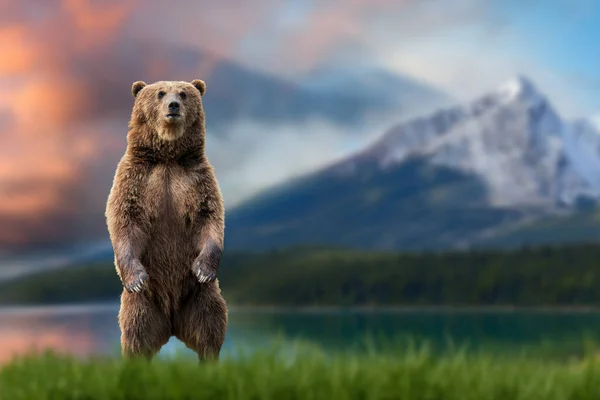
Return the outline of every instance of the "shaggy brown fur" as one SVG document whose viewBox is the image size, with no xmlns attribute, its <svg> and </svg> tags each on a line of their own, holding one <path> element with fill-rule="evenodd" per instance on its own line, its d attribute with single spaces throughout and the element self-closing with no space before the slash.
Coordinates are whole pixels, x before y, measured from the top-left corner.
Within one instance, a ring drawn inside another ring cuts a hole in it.
<svg viewBox="0 0 600 400">
<path fill-rule="evenodd" d="M 227 309 L 216 278 L 224 242 L 224 206 L 219 186 L 212 167 L 205 155 L 205 118 L 201 98 L 206 88 L 204 81 L 195 80 L 190 83 L 163 81 L 148 85 L 141 81 L 133 83 L 132 92 L 135 100 L 129 127 L 127 149 L 117 168 L 106 209 L 107 224 L 115 255 L 116 270 L 124 286 L 118 318 L 122 334 L 121 341 L 123 354 L 127 357 L 140 356 L 153 357 L 173 334 L 188 347 L 197 352 L 200 359 L 217 359 L 224 340 L 227 324 Z M 176 112 L 174 103 L 180 103 Z"/>
</svg>

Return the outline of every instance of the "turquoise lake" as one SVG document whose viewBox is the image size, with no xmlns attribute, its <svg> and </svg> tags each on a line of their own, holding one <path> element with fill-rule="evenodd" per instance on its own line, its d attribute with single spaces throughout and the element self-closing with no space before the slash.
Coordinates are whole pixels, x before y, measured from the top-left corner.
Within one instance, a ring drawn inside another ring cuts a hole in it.
<svg viewBox="0 0 600 400">
<path fill-rule="evenodd" d="M 550 350 L 560 352 L 576 351 L 581 347 L 583 338 L 589 337 L 600 343 L 600 312 L 532 311 L 422 310 L 417 308 L 408 310 L 376 311 L 331 311 L 321 310 L 299 311 L 231 309 L 226 340 L 221 353 L 223 357 L 234 356 L 240 351 L 247 352 L 277 343 L 285 345 L 299 339 L 333 350 L 353 350 L 369 336 L 385 341 L 400 337 L 409 337 L 426 340 L 442 351 L 451 342 L 457 345 L 466 345 L 474 349 L 517 350 L 546 342 Z M 118 304 L 96 305 L 0 308 L 0 363 L 33 349 L 51 348 L 57 351 L 82 356 L 98 354 L 119 354 L 119 341 L 120 333 L 117 322 Z M 173 337 L 158 355 L 164 358 L 177 353 L 194 355 Z"/>
</svg>

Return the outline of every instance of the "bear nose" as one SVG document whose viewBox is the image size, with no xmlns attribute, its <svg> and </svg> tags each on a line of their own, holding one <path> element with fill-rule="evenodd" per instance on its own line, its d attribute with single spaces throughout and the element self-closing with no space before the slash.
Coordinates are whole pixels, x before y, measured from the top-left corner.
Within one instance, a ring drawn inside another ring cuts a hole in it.
<svg viewBox="0 0 600 400">
<path fill-rule="evenodd" d="M 168 104 L 170 105 L 168 106 L 170 111 L 178 111 L 180 107 L 180 104 L 178 102 L 174 101 Z"/>
</svg>

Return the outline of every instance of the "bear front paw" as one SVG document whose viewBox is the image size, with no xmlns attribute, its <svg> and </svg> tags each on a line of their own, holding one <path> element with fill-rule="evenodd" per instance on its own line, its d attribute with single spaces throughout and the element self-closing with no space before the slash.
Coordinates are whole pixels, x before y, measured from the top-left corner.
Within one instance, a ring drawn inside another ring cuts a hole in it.
<svg viewBox="0 0 600 400">
<path fill-rule="evenodd" d="M 136 292 L 140 292 L 144 287 L 147 281 L 148 277 L 147 273 L 144 271 L 137 271 L 132 273 L 130 279 L 124 284 L 125 288 L 129 293 Z"/>
<path fill-rule="evenodd" d="M 195 259 L 192 270 L 194 274 L 200 283 L 213 282 L 216 278 L 216 272 L 212 271 L 203 263 L 201 259 Z"/>
</svg>

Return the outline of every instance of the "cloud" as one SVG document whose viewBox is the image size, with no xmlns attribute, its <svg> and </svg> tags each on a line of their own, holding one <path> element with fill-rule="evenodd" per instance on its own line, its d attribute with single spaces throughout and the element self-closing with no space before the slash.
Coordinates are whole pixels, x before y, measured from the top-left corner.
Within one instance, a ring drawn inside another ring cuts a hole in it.
<svg viewBox="0 0 600 400">
<path fill-rule="evenodd" d="M 531 24 L 540 23 L 544 9 L 549 7 L 561 15 L 554 28 L 560 30 L 590 12 L 591 2 L 586 0 L 576 1 L 558 0 L 549 4 L 540 0 L 495 2 L 491 1 L 455 0 L 452 7 L 442 7 L 440 0 L 414 2 L 409 13 L 388 17 L 397 21 L 397 29 L 385 29 L 388 25 L 383 24 L 381 29 L 369 31 L 365 39 L 372 52 L 382 64 L 397 72 L 433 85 L 451 94 L 458 99 L 468 100 L 494 88 L 507 79 L 518 74 L 528 75 L 551 100 L 565 117 L 579 117 L 594 111 L 588 107 L 596 102 L 590 99 L 590 88 L 600 86 L 600 82 L 555 69 L 553 64 L 542 58 L 536 47 L 544 46 L 542 29 L 536 36 L 529 33 L 534 27 L 523 28 L 522 21 L 531 20 Z"/>
<path fill-rule="evenodd" d="M 185 0 L 179 3 L 175 9 L 172 3 L 155 0 L 150 0 L 137 10 L 130 24 L 130 31 L 131 37 L 148 41 L 200 49 L 206 54 L 195 67 L 194 71 L 205 79 L 210 79 L 210 75 L 218 65 L 220 61 L 235 58 L 240 42 L 264 24 L 268 24 L 270 19 L 276 16 L 276 12 L 281 3 L 276 0 L 261 0 L 252 2 L 237 0 L 224 1 L 206 0 L 195 1 Z"/>
<path fill-rule="evenodd" d="M 495 88 L 505 81 L 519 74 L 523 74 L 531 78 L 542 92 L 546 94 L 558 111 L 566 117 L 581 117 L 583 112 L 589 111 L 583 109 L 581 100 L 584 89 L 588 87 L 580 84 L 575 77 L 557 73 L 547 66 L 539 64 L 536 59 L 530 57 L 525 53 L 515 52 L 510 43 L 519 40 L 507 32 L 501 37 L 497 37 L 494 41 L 484 40 L 480 41 L 466 40 L 463 33 L 448 35 L 443 39 L 429 40 L 404 45 L 402 51 L 391 52 L 385 61 L 391 69 L 444 90 L 460 100 L 467 101 Z M 477 30 L 469 36 L 477 37 Z M 493 51 L 486 50 L 493 46 Z"/>
<path fill-rule="evenodd" d="M 242 64 L 283 76 L 303 73 L 323 62 L 339 50 L 340 45 L 361 41 L 366 32 L 378 24 L 378 19 L 387 14 L 397 14 L 416 0 L 310 0 L 299 2 L 283 2 L 275 0 L 259 0 L 251 2 L 237 0 L 218 2 L 214 0 L 184 1 L 186 13 L 173 12 L 172 4 L 150 0 L 145 8 L 138 10 L 130 25 L 134 37 L 208 50 L 211 56 L 202 60 L 197 71 L 207 78 L 222 59 L 234 59 Z M 160 24 L 148 24 L 157 14 L 161 16 Z"/>
<path fill-rule="evenodd" d="M 63 0 L 61 4 L 66 17 L 73 25 L 74 30 L 78 32 L 73 43 L 77 45 L 78 50 L 83 50 L 92 46 L 96 46 L 99 42 L 103 44 L 112 44 L 116 39 L 121 28 L 132 13 L 135 7 L 139 3 L 135 0 L 128 0 L 121 2 L 113 2 L 107 6 L 106 4 L 93 6 L 90 0 Z"/>
<path fill-rule="evenodd" d="M 322 62 L 331 52 L 335 52 L 338 46 L 347 42 L 360 41 L 366 30 L 371 27 L 373 20 L 379 18 L 387 12 L 397 14 L 412 2 L 407 0 L 348 0 L 343 2 L 332 0 L 312 2 L 312 7 L 307 13 L 304 23 L 293 30 L 284 33 L 279 42 L 272 50 L 279 56 L 275 62 L 275 67 L 281 69 L 293 67 L 295 70 L 306 71 Z M 293 62 L 293 66 L 287 63 Z"/>
<path fill-rule="evenodd" d="M 245 62 L 277 74 L 289 76 L 300 75 L 320 65 L 343 62 L 358 64 L 382 64 L 391 53 L 403 51 L 405 45 L 427 39 L 440 39 L 457 29 L 472 26 L 484 27 L 482 38 L 489 38 L 503 31 L 507 25 L 507 17 L 496 3 L 490 0 L 392 0 L 354 0 L 344 1 L 328 0 L 322 1 L 308 0 L 301 2 L 285 2 L 278 13 L 272 13 L 269 21 L 248 34 L 243 43 L 232 56 L 239 56 Z M 519 4 L 524 9 L 540 0 L 509 0 L 505 3 Z M 287 17 L 293 13 L 294 18 Z M 264 0 L 256 3 L 263 4 Z"/>
<path fill-rule="evenodd" d="M 0 73 L 2 76 L 13 75 L 30 67 L 36 58 L 35 51 L 27 41 L 27 32 L 24 27 L 16 26 L 8 26 L 0 29 Z"/>
<path fill-rule="evenodd" d="M 76 71 L 82 60 L 99 61 L 110 49 L 130 10 L 131 2 L 108 4 L 100 7 L 87 1 L 67 0 L 46 2 L 47 9 L 25 0 L 18 6 L 1 4 L 0 9 L 12 11 L 14 18 L 0 29 L 0 137 L 2 144 L 0 163 L 0 247 L 16 247 L 33 243 L 42 243 L 72 237 L 73 227 L 82 222 L 80 230 L 85 230 L 86 210 L 79 201 L 90 188 L 84 184 L 96 162 L 103 156 L 102 150 L 110 147 L 114 140 L 97 129 L 106 115 L 101 108 L 95 107 L 90 93 L 95 85 L 85 75 Z M 39 12 L 35 17 L 30 16 L 31 5 Z M 35 18 L 35 24 L 31 24 L 30 18 Z"/>
<path fill-rule="evenodd" d="M 33 244 L 44 245 L 79 238 L 92 238 L 105 232 L 102 222 L 104 206 L 115 165 L 118 160 L 117 139 L 109 137 L 115 129 L 99 122 L 83 126 L 75 126 L 48 137 L 26 137 L 10 138 L 5 151 L 0 152 L 0 244 L 14 248 Z"/>
<path fill-rule="evenodd" d="M 300 124 L 268 124 L 245 120 L 237 121 L 229 130 L 229 136 L 225 139 L 213 136 L 207 140 L 207 154 L 215 168 L 224 195 L 226 207 L 233 207 L 245 199 L 267 188 L 296 176 L 314 171 L 338 159 L 354 152 L 381 134 L 385 128 L 389 127 L 390 121 L 377 119 L 355 128 L 353 132 L 322 120 L 313 119 Z"/>
</svg>

